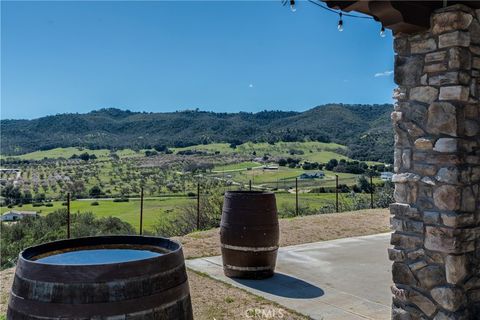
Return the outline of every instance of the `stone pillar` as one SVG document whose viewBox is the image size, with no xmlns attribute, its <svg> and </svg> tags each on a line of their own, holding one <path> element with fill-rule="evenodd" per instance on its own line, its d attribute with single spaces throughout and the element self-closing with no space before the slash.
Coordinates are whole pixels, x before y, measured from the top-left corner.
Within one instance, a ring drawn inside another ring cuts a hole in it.
<svg viewBox="0 0 480 320">
<path fill-rule="evenodd" d="M 398 85 L 393 97 L 397 100 L 392 117 L 395 130 L 395 203 L 391 205 L 391 223 L 394 231 L 390 240 L 394 248 L 389 249 L 389 257 L 392 262 L 393 283 L 392 290 L 393 298 L 392 319 L 400 320 L 415 319 L 480 319 L 480 205 L 479 196 L 480 174 L 480 108 L 479 104 L 480 74 L 480 10 L 475 11 L 466 6 L 454 5 L 436 11 L 431 18 L 431 27 L 429 31 L 414 35 L 396 35 L 394 45 L 396 53 L 395 62 L 395 80 Z"/>
</svg>

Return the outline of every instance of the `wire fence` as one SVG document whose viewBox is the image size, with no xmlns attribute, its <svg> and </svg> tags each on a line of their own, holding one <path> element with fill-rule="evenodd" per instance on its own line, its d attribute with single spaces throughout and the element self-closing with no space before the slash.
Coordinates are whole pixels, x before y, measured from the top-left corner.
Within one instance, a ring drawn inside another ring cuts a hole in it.
<svg viewBox="0 0 480 320">
<path fill-rule="evenodd" d="M 72 213 L 91 212 L 100 217 L 114 216 L 129 223 L 141 234 L 152 231 L 163 220 L 171 222 L 168 227 L 175 227 L 175 223 L 181 223 L 190 225 L 185 231 L 206 229 L 215 225 L 221 215 L 224 192 L 237 190 L 270 191 L 276 194 L 278 212 L 281 217 L 288 217 L 322 213 L 349 211 L 386 206 L 392 201 L 393 189 L 384 187 L 381 183 L 374 184 L 372 177 L 367 177 L 366 183 L 362 186 L 357 186 L 357 177 L 350 177 L 342 178 L 337 175 L 334 180 L 314 179 L 308 178 L 304 179 L 294 178 L 272 181 L 250 180 L 242 182 L 234 182 L 223 179 L 218 180 L 214 187 L 209 183 L 198 182 L 194 189 L 190 188 L 188 192 L 164 194 L 146 197 L 144 187 L 138 194 L 124 195 L 112 198 L 97 198 L 77 199 L 68 191 L 63 197 L 20 199 L 22 200 L 8 199 L 10 203 L 2 206 L 2 221 L 17 220 L 32 212 L 43 214 L 62 209 L 67 210 L 67 238 L 71 237 L 70 217 Z M 179 218 L 180 212 L 188 212 L 181 222 Z M 215 198 L 216 203 L 211 203 L 211 198 Z M 5 215 L 6 211 L 10 211 L 10 215 Z"/>
</svg>

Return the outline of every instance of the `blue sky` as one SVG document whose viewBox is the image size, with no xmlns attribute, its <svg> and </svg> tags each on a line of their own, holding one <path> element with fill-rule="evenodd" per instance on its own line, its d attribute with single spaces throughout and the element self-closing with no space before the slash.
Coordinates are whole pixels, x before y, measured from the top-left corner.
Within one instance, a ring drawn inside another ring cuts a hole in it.
<svg viewBox="0 0 480 320">
<path fill-rule="evenodd" d="M 46 115 L 69 112 L 84 112 L 105 107 L 157 112 L 198 108 L 206 110 L 227 112 L 273 110 L 305 110 L 317 105 L 331 102 L 352 103 L 390 103 L 393 87 L 393 53 L 391 32 L 384 39 L 379 36 L 380 25 L 372 20 L 344 18 L 345 32 L 337 32 L 337 16 L 306 2 L 299 2 L 295 14 L 278 1 L 235 1 L 77 2 L 1 2 L 1 118 L 34 118 Z"/>
</svg>

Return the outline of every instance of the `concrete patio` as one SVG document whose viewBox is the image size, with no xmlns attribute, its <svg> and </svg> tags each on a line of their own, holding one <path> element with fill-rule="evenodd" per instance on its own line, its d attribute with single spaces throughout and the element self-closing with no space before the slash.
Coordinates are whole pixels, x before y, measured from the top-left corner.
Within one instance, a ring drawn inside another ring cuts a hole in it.
<svg viewBox="0 0 480 320">
<path fill-rule="evenodd" d="M 391 275 L 391 264 L 388 259 L 387 250 L 389 246 L 390 233 L 349 238 L 298 245 L 280 248 L 278 255 L 276 273 L 274 277 L 266 280 L 251 280 L 231 279 L 223 276 L 222 261 L 220 256 L 202 258 L 185 261 L 189 269 L 205 273 L 214 278 L 266 298 L 314 319 L 334 320 L 378 319 L 391 319 L 391 295 L 390 291 Z"/>
</svg>

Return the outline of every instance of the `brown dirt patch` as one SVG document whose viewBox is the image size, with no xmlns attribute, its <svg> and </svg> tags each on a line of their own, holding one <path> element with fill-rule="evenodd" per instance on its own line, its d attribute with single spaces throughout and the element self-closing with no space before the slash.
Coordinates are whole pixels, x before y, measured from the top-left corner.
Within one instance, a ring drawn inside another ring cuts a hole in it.
<svg viewBox="0 0 480 320">
<path fill-rule="evenodd" d="M 374 209 L 348 212 L 316 215 L 280 220 L 280 245 L 285 246 L 350 237 L 375 234 L 389 231 L 389 213 L 387 209 Z M 205 256 L 209 256 L 220 255 L 219 228 L 206 231 L 197 232 L 181 237 L 173 238 L 183 243 L 184 254 L 187 259 Z"/>
<path fill-rule="evenodd" d="M 309 318 L 294 313 L 272 302 L 246 292 L 242 290 L 212 279 L 207 276 L 188 271 L 189 282 L 195 319 L 203 319 L 207 320 L 218 319 L 234 319 L 307 319 Z"/>
<path fill-rule="evenodd" d="M 15 268 L 9 268 L 11 269 L 2 270 L 0 273 L 0 316 L 6 314 L 9 295 L 10 289 L 12 285 L 14 276 Z"/>
</svg>

